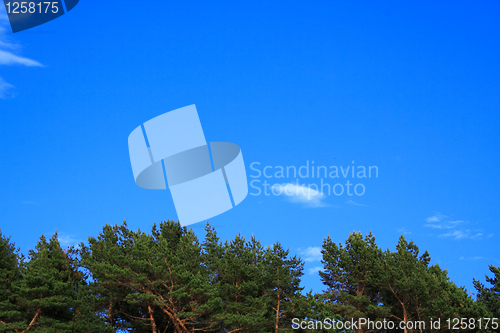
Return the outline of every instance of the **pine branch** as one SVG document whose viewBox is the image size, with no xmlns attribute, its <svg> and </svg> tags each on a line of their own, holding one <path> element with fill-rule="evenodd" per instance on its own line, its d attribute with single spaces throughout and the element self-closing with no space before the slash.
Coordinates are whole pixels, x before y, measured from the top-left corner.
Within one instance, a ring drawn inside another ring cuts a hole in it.
<svg viewBox="0 0 500 333">
<path fill-rule="evenodd" d="M 35 315 L 26 329 L 21 332 L 21 333 L 25 333 L 26 332 L 32 327 L 36 320 L 39 316 L 41 313 L 41 308 L 38 308 L 38 309 Z"/>
<path fill-rule="evenodd" d="M 11 328 L 11 326 L 5 322 L 4 322 L 0 320 L 0 324 L 2 324 L 10 328 Z M 15 332 L 18 332 L 18 330 L 14 329 Z"/>
</svg>

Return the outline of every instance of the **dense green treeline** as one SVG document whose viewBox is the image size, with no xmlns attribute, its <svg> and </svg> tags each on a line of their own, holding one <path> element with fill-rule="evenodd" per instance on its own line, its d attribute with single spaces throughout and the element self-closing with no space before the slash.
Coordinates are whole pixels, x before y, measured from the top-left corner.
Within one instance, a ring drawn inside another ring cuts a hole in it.
<svg viewBox="0 0 500 333">
<path fill-rule="evenodd" d="M 30 250 L 28 259 L 22 256 L 11 241 L 0 233 L 0 332 L 252 332 L 329 332 L 337 330 L 343 332 L 492 332 L 498 331 L 500 312 L 500 268 L 490 266 L 491 276 L 486 278 L 487 286 L 474 279 L 477 296 L 475 301 L 466 290 L 455 285 L 438 265 L 430 265 L 430 253 L 421 253 L 415 244 L 401 236 L 394 252 L 377 247 L 373 234 L 351 233 L 343 244 L 337 244 L 327 237 L 322 246 L 324 268 L 320 275 L 325 287 L 323 293 L 304 293 L 300 284 L 304 263 L 278 243 L 264 248 L 253 236 L 249 241 L 238 235 L 230 241 L 222 242 L 207 222 L 205 239 L 201 244 L 193 232 L 173 221 L 154 225 L 150 233 L 129 230 L 126 224 L 112 226 L 106 225 L 97 237 L 90 237 L 87 245 L 66 249 L 61 248 L 56 235 L 47 240 L 43 235 L 34 250 Z M 401 329 L 398 325 L 402 323 L 424 323 Z M 395 323 L 396 328 L 388 327 L 389 322 Z"/>
</svg>

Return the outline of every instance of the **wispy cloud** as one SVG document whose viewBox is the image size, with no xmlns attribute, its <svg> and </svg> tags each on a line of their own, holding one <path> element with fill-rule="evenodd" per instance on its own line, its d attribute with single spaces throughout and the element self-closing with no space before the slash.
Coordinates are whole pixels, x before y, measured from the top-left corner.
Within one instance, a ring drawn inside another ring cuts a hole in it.
<svg viewBox="0 0 500 333">
<path fill-rule="evenodd" d="M 74 236 L 73 234 L 69 234 L 58 232 L 58 237 L 57 237 L 61 246 L 66 247 L 80 244 L 82 241 Z"/>
<path fill-rule="evenodd" d="M 319 272 L 324 270 L 325 269 L 321 266 L 316 266 L 318 267 L 310 268 L 308 270 L 308 274 L 311 275 L 317 274 Z"/>
<path fill-rule="evenodd" d="M 361 204 L 356 202 L 352 200 L 348 200 L 346 203 L 349 205 L 361 206 L 366 207 L 367 207 L 367 205 Z"/>
<path fill-rule="evenodd" d="M 476 261 L 486 259 L 486 258 L 480 256 L 477 256 L 473 257 L 460 257 L 460 260 L 472 261 Z"/>
<path fill-rule="evenodd" d="M 469 238 L 470 239 L 474 239 L 483 236 L 483 234 L 479 232 L 475 232 L 470 230 L 471 229 L 467 229 L 465 230 L 457 230 L 453 231 L 443 234 L 439 235 L 439 237 L 459 239 L 465 239 Z"/>
<path fill-rule="evenodd" d="M 35 66 L 38 67 L 42 67 L 44 66 L 37 61 L 19 56 L 7 51 L 0 50 L 0 65 L 21 65 L 31 67 Z"/>
<path fill-rule="evenodd" d="M 307 262 L 318 261 L 320 261 L 322 258 L 321 248 L 319 247 L 309 247 L 305 249 L 299 248 L 298 250 L 299 254 L 304 257 L 302 259 Z"/>
<path fill-rule="evenodd" d="M 425 222 L 424 227 L 427 227 L 435 229 L 451 229 L 455 228 L 460 225 L 462 225 L 468 223 L 467 221 L 461 220 L 453 220 L 449 217 L 445 215 L 438 212 L 432 216 L 425 219 L 426 223 Z"/>
<path fill-rule="evenodd" d="M 453 221 L 444 221 L 436 223 L 428 223 L 423 226 L 428 227 L 436 229 L 451 229 L 456 227 L 467 223 L 467 221 L 460 220 L 457 220 Z"/>
<path fill-rule="evenodd" d="M 12 92 L 12 88 L 14 88 L 14 86 L 5 81 L 1 76 L 0 79 L 0 99 L 4 99 L 13 97 L 16 95 Z"/>
<path fill-rule="evenodd" d="M 4 27 L 7 23 L 7 20 L 2 20 L 3 15 L 0 12 L 0 34 L 2 34 L 5 36 L 1 39 L 0 40 L 0 47 L 4 49 L 8 49 L 15 50 L 20 48 L 20 45 L 16 43 L 14 43 L 8 40 L 7 39 L 5 34 L 6 30 Z"/>
<path fill-rule="evenodd" d="M 449 230 L 446 232 L 439 235 L 437 237 L 446 238 L 450 238 L 458 240 L 463 239 L 474 239 L 481 238 L 483 234 L 481 230 L 465 229 L 465 225 L 470 224 L 470 221 L 461 220 L 457 220 L 453 219 L 448 216 L 438 212 L 435 214 L 425 219 L 424 227 L 440 230 Z"/>
<path fill-rule="evenodd" d="M 432 223 L 439 222 L 443 220 L 448 218 L 448 216 L 444 215 L 439 212 L 438 212 L 432 216 L 425 219 L 427 223 Z"/>
<path fill-rule="evenodd" d="M 0 6 L 0 65 L 10 65 L 8 66 L 16 65 L 32 67 L 44 67 L 40 62 L 18 55 L 13 52 L 20 49 L 19 45 L 11 41 L 6 33 L 9 22 L 4 6 Z M 0 98 L 5 99 L 15 97 L 13 90 L 14 86 L 6 81 L 0 76 Z"/>
<path fill-rule="evenodd" d="M 397 230 L 399 232 L 403 234 L 404 235 L 408 235 L 412 233 L 411 231 L 410 231 L 405 227 L 402 228 Z"/>
<path fill-rule="evenodd" d="M 283 195 L 287 197 L 290 201 L 296 203 L 300 203 L 307 207 L 317 208 L 320 207 L 325 207 L 330 206 L 322 201 L 327 197 L 316 189 L 303 185 L 296 184 L 290 183 L 285 184 L 275 184 L 272 188 L 273 194 L 278 195 Z"/>
</svg>

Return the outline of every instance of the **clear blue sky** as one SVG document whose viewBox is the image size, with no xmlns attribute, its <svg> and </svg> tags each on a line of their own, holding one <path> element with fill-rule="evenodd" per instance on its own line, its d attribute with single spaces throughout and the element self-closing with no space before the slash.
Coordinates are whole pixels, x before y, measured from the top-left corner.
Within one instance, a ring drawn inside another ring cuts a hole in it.
<svg viewBox="0 0 500 333">
<path fill-rule="evenodd" d="M 149 230 L 153 222 L 177 218 L 169 191 L 143 190 L 134 184 L 126 138 L 136 126 L 162 113 L 195 103 L 208 141 L 226 141 L 240 144 L 250 180 L 257 173 L 249 167 L 255 161 L 264 166 L 301 166 L 314 161 L 315 166 L 378 166 L 378 178 L 324 179 L 329 183 L 363 183 L 365 195 L 316 195 L 309 201 L 300 196 L 249 196 L 235 208 L 210 220 L 223 240 L 241 232 L 246 238 L 254 234 L 265 245 L 278 241 L 307 260 L 303 286 L 320 292 L 322 288 L 316 267 L 322 266 L 316 253 L 326 235 L 342 243 L 352 231 L 373 232 L 380 247 L 394 249 L 401 232 L 431 254 L 432 261 L 448 269 L 451 280 L 473 291 L 472 277 L 483 280 L 489 264 L 500 265 L 498 242 L 500 235 L 499 117 L 500 97 L 500 2 L 496 1 L 467 2 L 453 1 L 428 2 L 290 1 L 205 2 L 151 1 L 144 3 L 128 1 L 95 2 L 82 0 L 71 12 L 49 23 L 12 35 L 4 9 L 0 14 L 0 228 L 26 253 L 42 234 L 50 235 L 56 228 L 63 244 L 77 243 L 97 234 L 105 223 L 120 223 L 126 219 L 131 228 Z M 295 183 L 297 179 L 259 178 L 273 184 Z M 204 238 L 203 222 L 191 226 L 200 239 Z M 298 179 L 299 184 L 318 183 L 319 179 Z"/>
</svg>

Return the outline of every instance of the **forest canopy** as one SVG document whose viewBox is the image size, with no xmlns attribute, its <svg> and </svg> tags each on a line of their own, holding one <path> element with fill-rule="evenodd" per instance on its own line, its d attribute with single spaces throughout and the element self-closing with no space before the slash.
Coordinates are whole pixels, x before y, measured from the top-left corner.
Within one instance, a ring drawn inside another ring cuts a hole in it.
<svg viewBox="0 0 500 333">
<path fill-rule="evenodd" d="M 486 276 L 486 284 L 474 279 L 477 297 L 451 281 L 446 272 L 438 264 L 430 265 L 430 254 L 402 236 L 397 240 L 396 251 L 383 250 L 377 246 L 374 235 L 352 232 L 343 243 L 335 243 L 327 236 L 322 244 L 323 270 L 319 273 L 325 289 L 319 293 L 305 292 L 301 282 L 305 263 L 278 243 L 265 247 L 254 237 L 248 240 L 239 235 L 222 242 L 207 221 L 205 239 L 201 244 L 194 232 L 173 221 L 153 225 L 150 232 L 131 231 L 125 222 L 120 225 L 105 225 L 99 234 L 76 247 L 62 248 L 55 233 L 49 240 L 42 235 L 26 259 L 7 236 L 0 234 L 0 332 L 230 332 L 283 332 L 287 331 L 328 332 L 336 331 L 336 327 L 323 325 L 334 321 L 356 323 L 338 330 L 344 332 L 450 332 L 455 331 L 494 332 L 498 327 L 500 312 L 500 268 L 490 265 L 491 276 Z M 379 328 L 366 322 L 380 323 L 389 321 L 395 323 L 420 322 L 424 327 Z M 464 317 L 468 322 L 458 330 L 453 328 L 454 320 L 462 326 Z M 430 324 L 439 321 L 440 327 Z"/>
</svg>

